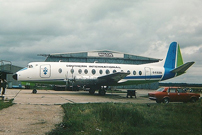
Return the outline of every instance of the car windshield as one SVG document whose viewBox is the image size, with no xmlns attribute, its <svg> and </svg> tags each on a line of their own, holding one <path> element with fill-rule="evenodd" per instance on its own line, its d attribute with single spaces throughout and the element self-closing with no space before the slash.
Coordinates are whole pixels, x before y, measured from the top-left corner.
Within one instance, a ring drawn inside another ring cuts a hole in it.
<svg viewBox="0 0 202 135">
<path fill-rule="evenodd" d="M 160 88 L 156 90 L 162 92 L 164 89 L 165 88 Z"/>
</svg>

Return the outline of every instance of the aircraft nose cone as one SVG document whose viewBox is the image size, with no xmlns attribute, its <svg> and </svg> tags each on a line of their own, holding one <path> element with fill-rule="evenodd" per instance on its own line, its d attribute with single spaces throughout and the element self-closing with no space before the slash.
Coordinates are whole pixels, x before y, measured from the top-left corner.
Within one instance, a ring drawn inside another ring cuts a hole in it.
<svg viewBox="0 0 202 135">
<path fill-rule="evenodd" d="M 13 79 L 17 80 L 18 78 L 17 79 L 17 74 L 14 74 L 13 77 Z"/>
</svg>

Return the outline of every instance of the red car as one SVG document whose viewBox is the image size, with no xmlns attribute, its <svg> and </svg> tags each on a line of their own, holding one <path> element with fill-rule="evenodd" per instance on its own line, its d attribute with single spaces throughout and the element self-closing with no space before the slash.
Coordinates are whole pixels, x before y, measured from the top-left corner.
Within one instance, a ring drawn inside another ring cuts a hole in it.
<svg viewBox="0 0 202 135">
<path fill-rule="evenodd" d="M 182 89 L 183 88 L 171 87 L 162 87 L 157 90 L 158 91 L 148 93 L 149 99 L 154 100 L 156 100 L 157 103 L 161 103 L 161 102 L 165 103 L 174 102 L 195 102 L 199 99 L 200 95 L 200 94 L 193 93 L 189 93 Z"/>
</svg>

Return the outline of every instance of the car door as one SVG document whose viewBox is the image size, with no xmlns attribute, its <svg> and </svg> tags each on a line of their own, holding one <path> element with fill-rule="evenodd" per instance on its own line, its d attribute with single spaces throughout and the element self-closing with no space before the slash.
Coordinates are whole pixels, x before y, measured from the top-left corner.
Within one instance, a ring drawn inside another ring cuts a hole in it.
<svg viewBox="0 0 202 135">
<path fill-rule="evenodd" d="M 183 89 L 179 88 L 177 89 L 178 93 L 178 96 L 179 102 L 187 102 L 189 99 L 189 94 L 186 93 Z"/>
<path fill-rule="evenodd" d="M 174 102 L 178 100 L 178 94 L 176 88 L 169 88 L 168 93 L 169 99 L 170 97 L 170 102 Z"/>
</svg>

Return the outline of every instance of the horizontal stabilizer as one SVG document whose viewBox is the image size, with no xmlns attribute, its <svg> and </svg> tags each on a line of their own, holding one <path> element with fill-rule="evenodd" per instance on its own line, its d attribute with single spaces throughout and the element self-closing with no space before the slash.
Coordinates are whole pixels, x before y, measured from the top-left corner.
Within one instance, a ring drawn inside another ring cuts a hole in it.
<svg viewBox="0 0 202 135">
<path fill-rule="evenodd" d="M 103 80 L 117 82 L 122 79 L 126 77 L 126 76 L 130 74 L 131 73 L 123 72 L 118 72 L 111 74 L 99 77 L 98 78 L 98 79 L 102 79 Z"/>
<path fill-rule="evenodd" d="M 181 74 L 186 73 L 184 72 L 196 62 L 188 62 L 172 70 L 171 71 L 171 72 Z"/>
</svg>

